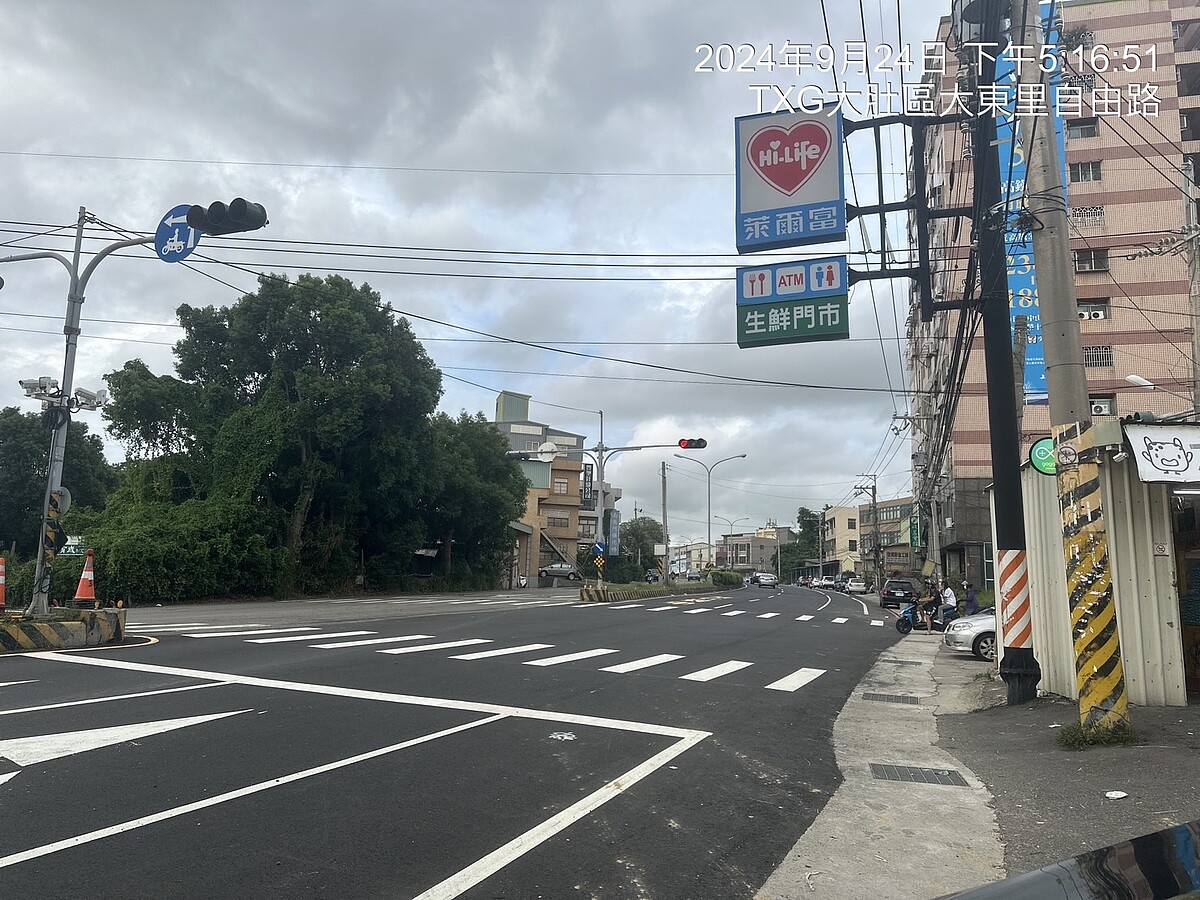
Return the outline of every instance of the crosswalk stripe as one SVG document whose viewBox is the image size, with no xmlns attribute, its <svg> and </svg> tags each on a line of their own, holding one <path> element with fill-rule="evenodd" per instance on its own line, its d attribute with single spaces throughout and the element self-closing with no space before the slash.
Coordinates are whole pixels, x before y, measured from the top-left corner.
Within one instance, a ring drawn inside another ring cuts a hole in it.
<svg viewBox="0 0 1200 900">
<path fill-rule="evenodd" d="M 764 687 L 768 689 L 781 691 L 792 692 L 809 683 L 824 674 L 825 670 L 810 668 L 802 668 Z"/>
<path fill-rule="evenodd" d="M 149 624 L 144 625 L 130 624 L 126 625 L 126 631 L 140 630 L 146 630 L 200 628 L 211 628 L 234 627 L 229 625 L 219 626 L 211 625 L 207 625 L 203 623 L 175 623 L 171 624 L 159 624 L 155 625 Z"/>
<path fill-rule="evenodd" d="M 501 656 L 552 648 L 554 644 L 534 643 L 520 646 L 480 651 L 466 654 L 451 656 L 450 659 L 474 660 Z"/>
<path fill-rule="evenodd" d="M 581 603 L 579 604 L 573 604 L 571 608 L 588 608 L 599 604 L 593 603 Z"/>
<path fill-rule="evenodd" d="M 657 607 L 649 608 L 648 607 L 647 611 L 666 611 L 671 610 L 676 608 L 670 605 Z"/>
<path fill-rule="evenodd" d="M 395 655 L 458 647 L 493 642 L 489 639 L 465 639 L 462 640 L 395 648 L 382 649 L 375 652 Z"/>
<path fill-rule="evenodd" d="M 614 609 L 622 609 L 639 608 L 645 605 L 643 604 L 638 604 L 626 604 L 614 606 L 610 606 L 607 608 Z"/>
<path fill-rule="evenodd" d="M 831 623 L 836 624 L 844 624 L 848 622 L 848 618 L 842 617 L 838 617 L 831 620 Z"/>
<path fill-rule="evenodd" d="M 607 667 L 601 668 L 600 671 L 619 673 L 625 673 L 658 665 L 684 658 L 682 655 L 668 654 L 660 654 L 655 656 Z"/>
<path fill-rule="evenodd" d="M 877 626 L 882 627 L 885 623 L 881 620 L 872 620 L 870 623 L 871 626 Z"/>
<path fill-rule="evenodd" d="M 767 619 L 779 616 L 781 613 L 764 613 L 766 614 L 761 614 L 755 617 L 760 618 Z"/>
<path fill-rule="evenodd" d="M 696 608 L 698 609 L 686 610 L 684 614 L 696 614 L 705 613 L 711 610 L 707 608 Z"/>
<path fill-rule="evenodd" d="M 727 662 L 700 670 L 680 677 L 681 679 L 702 682 L 706 682 L 745 668 L 750 667 L 754 663 L 732 660 Z"/>
<path fill-rule="evenodd" d="M 591 650 L 537 660 L 527 661 L 524 665 L 539 666 L 550 666 L 597 656 L 620 652 L 619 650 L 613 649 L 595 649 Z"/>
<path fill-rule="evenodd" d="M 808 614 L 797 617 L 796 621 L 811 621 L 814 617 Z"/>
<path fill-rule="evenodd" d="M 311 645 L 320 649 L 335 649 L 383 644 L 426 639 L 433 637 L 432 635 L 419 634 L 405 636 L 338 642 Z"/>
<path fill-rule="evenodd" d="M 222 632 L 188 633 L 184 636 L 192 638 L 236 637 L 263 634 L 276 634 L 306 631 L 319 631 L 315 626 L 300 626 L 285 628 L 229 631 Z"/>
<path fill-rule="evenodd" d="M 735 610 L 728 612 L 722 613 L 721 615 L 726 617 L 747 614 L 747 611 L 743 610 Z"/>
<path fill-rule="evenodd" d="M 246 642 L 260 644 L 307 641 L 374 634 L 378 632 L 359 630 L 355 631 L 337 632 L 332 633 L 295 635 L 283 637 L 278 637 L 250 639 Z"/>
</svg>

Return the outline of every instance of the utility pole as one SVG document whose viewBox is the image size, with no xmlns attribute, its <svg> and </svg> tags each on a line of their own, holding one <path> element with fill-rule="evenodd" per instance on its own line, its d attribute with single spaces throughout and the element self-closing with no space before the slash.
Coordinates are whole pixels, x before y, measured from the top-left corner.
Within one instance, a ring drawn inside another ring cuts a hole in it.
<svg viewBox="0 0 1200 900">
<path fill-rule="evenodd" d="M 1016 428 L 1016 401 L 1012 373 L 1012 348 L 1004 232 L 1005 220 L 995 116 L 977 107 L 974 122 L 974 191 L 976 215 L 972 230 L 978 249 L 994 498 L 996 555 L 999 569 L 998 590 L 1005 653 L 999 671 L 1008 688 L 1008 705 L 1017 705 L 1034 700 L 1041 673 L 1033 649 L 1020 469 L 1020 443 Z M 996 84 L 996 59 L 1001 51 L 1000 36 L 1003 0 L 978 0 L 981 25 L 978 52 L 978 88 Z"/>
<path fill-rule="evenodd" d="M 1027 195 L 1037 206 L 1030 211 L 1042 224 L 1032 234 L 1045 347 L 1051 428 L 1056 454 L 1056 476 L 1063 526 L 1063 542 L 1081 724 L 1086 729 L 1129 723 L 1128 697 L 1124 680 L 1105 521 L 1101 501 L 1099 469 L 1083 359 L 1069 239 L 1065 184 L 1052 117 L 1023 116 L 1020 123 L 1027 164 Z M 1005 660 L 1012 647 L 1032 659 L 1032 627 L 1029 615 L 1010 608 L 1004 617 Z M 1038 3 L 1029 0 L 1013 42 L 1038 47 L 1044 52 L 1045 40 Z M 1049 100 L 1048 76 L 1036 64 L 1016 67 L 1020 83 L 1041 84 Z M 1030 636 L 1028 644 L 1021 644 L 1022 633 Z"/>
<path fill-rule="evenodd" d="M 670 545 L 669 541 L 667 515 L 667 466 L 665 460 L 661 464 L 661 494 L 664 552 L 663 579 L 664 586 L 669 582 L 669 566 L 670 556 L 669 549 Z"/>
<path fill-rule="evenodd" d="M 874 577 L 878 583 L 880 578 L 881 562 L 881 552 L 878 505 L 877 500 L 877 474 L 862 474 L 857 477 L 872 479 L 869 489 L 871 498 L 871 504 L 873 527 L 873 539 L 872 558 Z M 862 492 L 866 492 L 867 488 L 865 485 L 856 489 Z"/>
<path fill-rule="evenodd" d="M 1190 157 L 1186 157 L 1184 162 L 1185 198 L 1184 230 L 1187 243 L 1187 257 L 1189 277 L 1189 309 L 1191 316 L 1193 375 L 1193 409 L 1200 420 L 1200 317 L 1200 248 L 1196 245 L 1200 238 L 1200 215 L 1198 215 L 1196 195 L 1196 173 L 1193 168 Z"/>
</svg>

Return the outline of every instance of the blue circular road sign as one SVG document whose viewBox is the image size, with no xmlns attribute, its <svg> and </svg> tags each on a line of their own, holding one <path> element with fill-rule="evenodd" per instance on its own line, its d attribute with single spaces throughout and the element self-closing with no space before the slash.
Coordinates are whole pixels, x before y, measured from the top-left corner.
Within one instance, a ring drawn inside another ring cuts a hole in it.
<svg viewBox="0 0 1200 900">
<path fill-rule="evenodd" d="M 185 204 L 176 207 L 165 214 L 157 228 L 155 238 L 155 248 L 159 258 L 166 262 L 180 262 L 195 250 L 199 243 L 201 232 L 188 226 L 187 215 L 191 205 Z"/>
</svg>

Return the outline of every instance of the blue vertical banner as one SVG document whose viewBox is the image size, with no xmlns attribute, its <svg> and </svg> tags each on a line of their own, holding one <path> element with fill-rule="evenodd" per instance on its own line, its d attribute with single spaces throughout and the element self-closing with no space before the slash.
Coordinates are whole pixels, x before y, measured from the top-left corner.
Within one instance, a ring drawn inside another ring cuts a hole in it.
<svg viewBox="0 0 1200 900">
<path fill-rule="evenodd" d="M 1026 162 L 1018 111 L 1028 113 L 1038 110 L 1037 127 L 1053 128 L 1064 185 L 1064 204 L 1066 200 L 1066 174 L 1064 124 L 1058 93 L 1062 68 L 1061 58 L 1057 57 L 1050 79 L 1048 95 L 1039 104 L 1036 96 L 1021 93 L 1018 89 L 1015 59 L 1019 60 L 1024 74 L 1029 78 L 1039 64 L 1037 49 L 1018 51 L 1010 45 L 998 58 L 996 64 L 997 96 L 1005 101 L 997 111 L 997 133 L 1003 201 L 1007 212 L 1005 233 L 1010 311 L 1013 320 L 1022 315 L 1027 316 L 1024 386 L 1026 404 L 1048 404 L 1045 356 L 1042 335 L 1036 271 L 1031 232 L 1019 214 L 1025 208 Z M 1058 48 L 1060 22 L 1050 18 L 1056 6 L 1055 0 L 1040 0 L 1039 13 L 1046 45 Z"/>
</svg>

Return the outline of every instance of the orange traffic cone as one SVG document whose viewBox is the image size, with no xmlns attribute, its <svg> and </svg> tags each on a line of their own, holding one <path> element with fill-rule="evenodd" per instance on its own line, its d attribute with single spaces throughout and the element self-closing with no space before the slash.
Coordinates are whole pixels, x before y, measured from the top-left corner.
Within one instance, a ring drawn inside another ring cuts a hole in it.
<svg viewBox="0 0 1200 900">
<path fill-rule="evenodd" d="M 74 600 L 77 607 L 84 608 L 90 607 L 98 608 L 94 590 L 93 549 L 87 549 L 86 559 Z"/>
<path fill-rule="evenodd" d="M 0 613 L 5 612 L 5 559 L 0 556 Z"/>
</svg>

